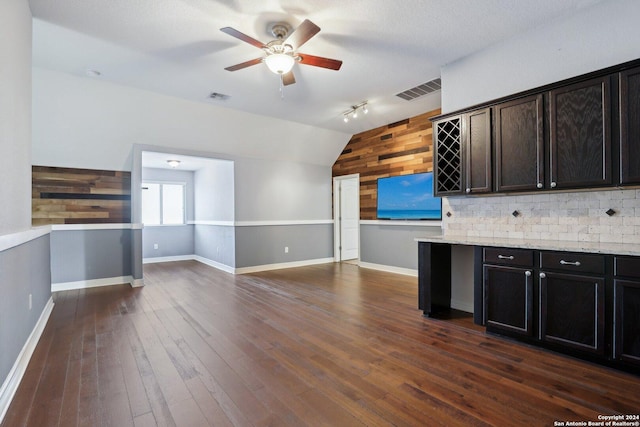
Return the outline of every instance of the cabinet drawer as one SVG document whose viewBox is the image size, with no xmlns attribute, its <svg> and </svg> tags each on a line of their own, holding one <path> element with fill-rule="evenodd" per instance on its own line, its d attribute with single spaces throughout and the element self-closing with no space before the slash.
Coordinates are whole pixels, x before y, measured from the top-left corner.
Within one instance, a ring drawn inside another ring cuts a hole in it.
<svg viewBox="0 0 640 427">
<path fill-rule="evenodd" d="M 604 256 L 593 254 L 562 252 L 542 252 L 540 255 L 540 268 L 577 273 L 604 274 L 605 266 Z"/>
<path fill-rule="evenodd" d="M 533 250 L 523 249 L 499 248 L 484 248 L 483 260 L 485 264 L 492 264 L 507 265 L 527 267 L 533 267 L 534 261 Z"/>
<path fill-rule="evenodd" d="M 614 271 L 616 276 L 627 277 L 640 278 L 640 257 L 628 257 L 616 256 L 614 259 Z"/>
</svg>

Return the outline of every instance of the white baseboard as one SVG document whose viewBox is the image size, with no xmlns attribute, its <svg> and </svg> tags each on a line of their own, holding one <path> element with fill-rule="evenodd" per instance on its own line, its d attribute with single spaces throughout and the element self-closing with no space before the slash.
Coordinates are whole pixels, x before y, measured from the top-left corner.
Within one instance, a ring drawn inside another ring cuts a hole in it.
<svg viewBox="0 0 640 427">
<path fill-rule="evenodd" d="M 156 257 L 143 258 L 143 264 L 157 263 L 166 262 L 180 261 L 191 260 L 195 260 L 197 256 L 193 255 L 182 255 L 178 256 L 174 256 Z"/>
<path fill-rule="evenodd" d="M 234 268 L 229 266 L 209 259 L 201 256 L 195 255 L 194 255 L 192 259 L 207 265 L 226 272 L 228 273 L 235 274 L 235 270 Z"/>
<path fill-rule="evenodd" d="M 474 308 L 473 303 L 469 303 L 469 302 L 452 299 L 451 298 L 450 306 L 451 304 L 451 308 L 463 311 L 470 313 L 474 313 Z"/>
<path fill-rule="evenodd" d="M 235 274 L 244 274 L 257 272 L 274 270 L 288 268 L 292 268 L 306 266 L 329 263 L 333 263 L 335 258 L 331 257 L 327 258 L 314 259 L 299 261 L 283 263 L 279 263 L 255 266 L 245 267 L 235 269 Z"/>
<path fill-rule="evenodd" d="M 107 286 L 128 283 L 132 285 L 135 281 L 132 276 L 117 276 L 119 277 L 104 278 L 88 280 L 76 281 L 72 282 L 52 283 L 52 292 L 56 292 L 70 290 L 90 288 L 103 286 Z"/>
<path fill-rule="evenodd" d="M 2 423 L 11 402 L 16 392 L 25 372 L 38 342 L 46 325 L 54 305 L 53 300 L 51 297 L 47 302 L 35 326 L 18 356 L 6 379 L 0 388 L 0 423 Z"/>
<path fill-rule="evenodd" d="M 131 287 L 135 288 L 138 287 L 143 287 L 144 285 L 144 279 L 132 279 L 130 282 Z"/>
<path fill-rule="evenodd" d="M 371 269 L 393 273 L 410 276 L 417 277 L 418 275 L 418 270 L 411 269 L 393 266 L 384 265 L 372 263 L 365 262 L 359 261 L 358 265 L 363 268 Z"/>
</svg>

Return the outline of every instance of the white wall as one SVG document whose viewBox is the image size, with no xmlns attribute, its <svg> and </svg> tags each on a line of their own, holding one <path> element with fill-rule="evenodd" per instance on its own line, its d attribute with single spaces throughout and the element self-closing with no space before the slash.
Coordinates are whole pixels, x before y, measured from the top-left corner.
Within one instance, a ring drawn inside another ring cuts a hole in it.
<svg viewBox="0 0 640 427">
<path fill-rule="evenodd" d="M 495 45 L 452 63 L 442 68 L 442 111 L 446 113 L 487 101 L 628 61 L 640 58 L 640 0 L 613 0 L 600 3 L 566 20 L 552 22 L 548 25 Z"/>
<path fill-rule="evenodd" d="M 211 160 L 208 166 L 200 169 L 196 171 L 194 176 L 195 194 L 195 221 L 221 221 L 230 222 L 234 221 L 234 164 L 232 161 L 218 160 Z"/>
<path fill-rule="evenodd" d="M 113 84 L 99 80 L 75 76 L 34 67 L 33 72 L 33 163 L 40 165 L 89 168 L 113 170 L 131 170 L 132 164 L 131 154 L 133 144 L 180 148 L 202 152 L 256 157 L 268 159 L 284 159 L 297 162 L 332 165 L 351 135 L 287 121 L 249 114 L 204 103 L 198 103 Z"/>
<path fill-rule="evenodd" d="M 297 220 L 330 220 L 332 216 L 332 187 L 331 166 L 305 165 L 291 162 L 259 159 L 238 159 L 235 163 L 235 177 L 236 195 L 235 206 L 236 212 L 235 217 L 236 221 L 274 221 Z"/>
<path fill-rule="evenodd" d="M 0 40 L 0 156 L 3 160 L 3 165 L 0 169 L 0 191 L 3 201 L 0 205 L 0 235 L 25 230 L 31 227 L 31 54 L 32 20 L 29 5 L 26 0 L 3 0 L 0 4 L 0 26 L 2 33 Z"/>
</svg>

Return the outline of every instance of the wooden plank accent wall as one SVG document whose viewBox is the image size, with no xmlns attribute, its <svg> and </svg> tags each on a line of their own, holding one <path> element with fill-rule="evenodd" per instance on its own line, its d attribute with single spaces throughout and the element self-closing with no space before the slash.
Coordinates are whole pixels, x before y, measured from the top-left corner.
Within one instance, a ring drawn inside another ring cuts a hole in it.
<svg viewBox="0 0 640 427">
<path fill-rule="evenodd" d="M 131 223 L 131 203 L 130 198 L 131 179 L 130 172 L 51 167 L 39 166 L 32 166 L 32 225 L 106 223 Z"/>
<path fill-rule="evenodd" d="M 430 118 L 440 114 L 440 108 L 415 117 L 367 131 L 354 135 L 334 164 L 332 170 L 332 177 L 360 173 L 360 219 L 365 220 L 371 220 L 376 219 L 377 186 L 377 178 L 399 175 L 428 172 L 433 170 L 433 152 L 432 129 Z"/>
</svg>

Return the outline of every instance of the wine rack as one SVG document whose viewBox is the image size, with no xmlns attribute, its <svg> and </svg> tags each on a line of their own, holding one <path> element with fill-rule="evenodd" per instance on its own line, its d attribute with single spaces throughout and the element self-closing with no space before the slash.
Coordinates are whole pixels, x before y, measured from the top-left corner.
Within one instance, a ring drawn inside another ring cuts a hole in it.
<svg viewBox="0 0 640 427">
<path fill-rule="evenodd" d="M 436 194 L 438 195 L 462 193 L 462 128 L 461 117 L 457 117 L 441 121 L 436 123 L 435 143 L 436 161 L 435 186 Z"/>
</svg>

